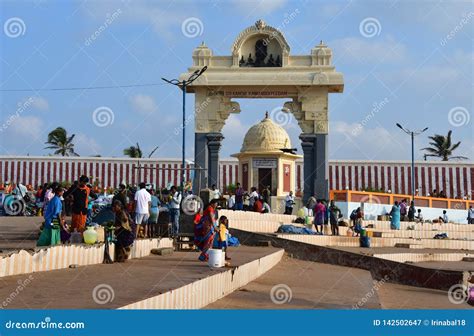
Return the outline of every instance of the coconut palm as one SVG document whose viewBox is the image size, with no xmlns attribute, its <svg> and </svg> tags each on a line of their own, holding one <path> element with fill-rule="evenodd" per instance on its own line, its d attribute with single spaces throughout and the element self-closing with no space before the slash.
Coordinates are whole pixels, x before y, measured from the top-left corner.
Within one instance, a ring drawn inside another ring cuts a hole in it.
<svg viewBox="0 0 474 336">
<path fill-rule="evenodd" d="M 463 160 L 469 158 L 462 156 L 453 156 L 453 152 L 461 145 L 461 140 L 453 145 L 451 139 L 452 131 L 450 130 L 446 136 L 435 134 L 434 136 L 430 136 L 429 139 L 433 141 L 430 142 L 431 147 L 427 147 L 422 149 L 429 153 L 424 155 L 424 157 L 438 157 L 442 159 L 442 161 L 447 161 L 451 159 L 456 159 Z"/>
<path fill-rule="evenodd" d="M 136 146 L 131 146 L 123 150 L 123 154 L 131 158 L 142 158 L 143 156 L 142 151 L 138 143 L 137 142 Z"/>
<path fill-rule="evenodd" d="M 68 136 L 67 131 L 62 127 L 58 127 L 52 131 L 48 135 L 47 142 L 44 143 L 48 145 L 45 149 L 51 149 L 55 150 L 53 154 L 55 155 L 68 156 L 80 156 L 74 150 L 74 146 L 73 141 L 75 134 Z"/>
<path fill-rule="evenodd" d="M 131 146 L 123 150 L 124 155 L 128 156 L 132 158 L 143 158 L 143 153 L 138 143 L 137 142 L 136 146 Z M 160 146 L 156 146 L 150 153 L 147 158 L 151 158 L 151 157 L 159 147 Z"/>
</svg>

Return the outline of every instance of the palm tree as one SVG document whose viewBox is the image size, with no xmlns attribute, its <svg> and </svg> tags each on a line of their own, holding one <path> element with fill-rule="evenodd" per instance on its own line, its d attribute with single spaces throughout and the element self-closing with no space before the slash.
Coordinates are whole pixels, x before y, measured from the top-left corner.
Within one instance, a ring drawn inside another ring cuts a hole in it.
<svg viewBox="0 0 474 336">
<path fill-rule="evenodd" d="M 136 146 L 131 146 L 123 150 L 123 154 L 132 158 L 143 158 L 143 153 L 138 143 L 137 142 Z M 151 157 L 159 147 L 160 146 L 156 146 L 150 153 L 147 158 L 151 158 Z"/>
<path fill-rule="evenodd" d="M 55 150 L 53 155 L 70 156 L 80 156 L 74 151 L 74 147 L 73 140 L 76 134 L 73 134 L 70 136 L 67 135 L 67 131 L 62 127 L 58 127 L 52 131 L 48 135 L 47 142 L 44 143 L 48 145 L 45 149 L 51 149 Z"/>
<path fill-rule="evenodd" d="M 140 148 L 139 144 L 137 142 L 136 146 L 131 146 L 123 150 L 123 154 L 131 158 L 142 158 L 143 156 L 142 151 Z"/>
<path fill-rule="evenodd" d="M 446 136 L 435 134 L 434 136 L 430 136 L 429 139 L 433 141 L 430 142 L 431 147 L 427 147 L 422 149 L 428 152 L 428 154 L 424 154 L 424 157 L 437 157 L 442 158 L 442 161 L 447 161 L 450 159 L 456 159 L 463 160 L 469 158 L 462 156 L 453 156 L 453 151 L 459 147 L 462 141 L 452 144 L 451 137 L 452 131 L 450 130 Z"/>
</svg>

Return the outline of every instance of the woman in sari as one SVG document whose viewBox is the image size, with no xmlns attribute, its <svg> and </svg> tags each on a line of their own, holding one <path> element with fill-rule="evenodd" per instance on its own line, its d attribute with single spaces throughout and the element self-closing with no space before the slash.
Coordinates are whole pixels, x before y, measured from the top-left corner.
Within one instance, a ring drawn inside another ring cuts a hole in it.
<svg viewBox="0 0 474 336">
<path fill-rule="evenodd" d="M 212 199 L 208 207 L 207 207 L 199 221 L 195 224 L 194 229 L 194 242 L 195 244 L 201 252 L 199 259 L 201 261 L 208 261 L 209 256 L 207 252 L 212 247 L 216 230 L 217 225 L 215 217 L 215 212 L 217 205 L 217 199 Z"/>
<path fill-rule="evenodd" d="M 398 230 L 400 229 L 400 208 L 398 202 L 399 201 L 395 201 L 390 213 L 391 219 L 391 229 Z"/>
<path fill-rule="evenodd" d="M 135 226 L 128 213 L 124 210 L 124 206 L 121 201 L 117 200 L 113 202 L 112 209 L 115 214 L 115 220 L 114 224 L 115 228 L 115 235 L 116 239 L 115 246 L 115 256 L 114 260 L 117 262 L 124 262 L 129 257 L 132 245 L 135 239 Z"/>
<path fill-rule="evenodd" d="M 37 243 L 37 246 L 53 246 L 59 244 L 61 241 L 60 236 L 60 232 L 62 224 L 62 203 L 61 198 L 63 194 L 64 190 L 60 187 L 56 187 L 54 197 L 49 201 L 45 211 L 44 216 L 45 221 L 43 229 Z"/>
</svg>

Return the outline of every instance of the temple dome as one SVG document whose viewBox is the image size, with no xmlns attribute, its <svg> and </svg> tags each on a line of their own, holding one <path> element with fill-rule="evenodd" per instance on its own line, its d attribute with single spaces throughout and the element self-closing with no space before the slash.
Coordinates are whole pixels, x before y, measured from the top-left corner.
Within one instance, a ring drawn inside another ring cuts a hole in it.
<svg viewBox="0 0 474 336">
<path fill-rule="evenodd" d="M 280 126 L 272 121 L 267 112 L 265 118 L 260 122 L 249 129 L 245 136 L 240 153 L 249 152 L 274 152 L 284 148 L 291 148 L 291 142 L 288 133 Z"/>
</svg>

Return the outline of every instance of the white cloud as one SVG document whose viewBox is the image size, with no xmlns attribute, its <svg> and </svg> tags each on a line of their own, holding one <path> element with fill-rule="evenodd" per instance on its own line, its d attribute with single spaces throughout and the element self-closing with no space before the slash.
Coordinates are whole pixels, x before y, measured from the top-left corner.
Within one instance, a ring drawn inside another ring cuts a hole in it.
<svg viewBox="0 0 474 336">
<path fill-rule="evenodd" d="M 407 48 L 404 44 L 397 42 L 393 37 L 389 36 L 383 39 L 379 38 L 369 39 L 360 37 L 351 37 L 335 40 L 329 43 L 329 47 L 333 49 L 334 59 L 332 61 L 348 63 L 380 63 L 399 63 L 407 60 Z"/>
<path fill-rule="evenodd" d="M 258 1 L 252 0 L 232 0 L 233 6 L 238 10 L 246 14 L 256 16 L 262 16 L 267 15 L 283 7 L 287 4 L 287 0 L 256 0 Z"/>
<path fill-rule="evenodd" d="M 100 23 L 109 15 L 120 8 L 121 12 L 120 16 L 114 23 L 114 25 L 125 24 L 142 24 L 151 25 L 159 37 L 169 39 L 173 38 L 173 33 L 176 27 L 180 27 L 182 23 L 187 17 L 196 15 L 186 15 L 185 12 L 194 12 L 192 4 L 186 2 L 186 7 L 181 8 L 178 3 L 174 3 L 173 6 L 164 6 L 158 2 L 153 2 L 135 1 L 132 3 L 127 2 L 121 3 L 109 1 L 92 1 L 82 5 L 86 15 L 93 17 L 94 20 Z"/>
<path fill-rule="evenodd" d="M 329 135 L 329 155 L 331 159 L 349 159 L 370 160 L 374 159 L 395 160 L 407 160 L 409 145 L 407 136 L 401 132 L 390 132 L 385 128 L 380 126 L 376 126 L 372 128 L 366 126 L 359 132 L 352 132 L 360 125 L 356 123 L 351 124 L 343 121 L 330 122 Z"/>
<path fill-rule="evenodd" d="M 36 96 L 32 98 L 32 106 L 37 109 L 42 111 L 46 111 L 49 110 L 49 103 L 45 98 Z"/>
<path fill-rule="evenodd" d="M 75 152 L 78 153 L 83 156 L 91 156 L 101 154 L 103 154 L 99 152 L 101 151 L 101 146 L 96 142 L 94 138 L 81 133 L 75 135 L 74 141 L 75 145 Z"/>
<path fill-rule="evenodd" d="M 131 96 L 130 102 L 132 106 L 133 109 L 137 112 L 144 114 L 148 114 L 153 113 L 157 111 L 157 105 L 153 97 L 146 95 L 142 94 L 138 94 L 132 97 Z"/>
<path fill-rule="evenodd" d="M 43 122 L 40 118 L 32 116 L 17 116 L 12 122 L 9 128 L 14 135 L 15 136 L 22 136 L 35 137 L 42 132 L 43 128 Z"/>
</svg>

